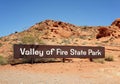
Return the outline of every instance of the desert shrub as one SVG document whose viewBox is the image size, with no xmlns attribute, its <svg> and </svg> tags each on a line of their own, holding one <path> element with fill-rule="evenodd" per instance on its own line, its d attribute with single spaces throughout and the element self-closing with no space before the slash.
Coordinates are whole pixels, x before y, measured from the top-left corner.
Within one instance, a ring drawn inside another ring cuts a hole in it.
<svg viewBox="0 0 120 84">
<path fill-rule="evenodd" d="M 8 63 L 12 65 L 21 64 L 27 63 L 31 63 L 31 59 L 29 58 L 20 58 L 16 59 L 12 56 L 14 55 L 12 55 L 8 57 Z"/>
<path fill-rule="evenodd" d="M 96 45 L 100 45 L 100 43 L 99 42 L 95 42 Z"/>
<path fill-rule="evenodd" d="M 31 58 L 22 58 L 22 63 L 31 63 L 32 62 Z"/>
<path fill-rule="evenodd" d="M 31 36 L 26 36 L 21 39 L 21 40 L 23 44 L 36 44 L 34 43 L 41 44 L 46 44 L 44 42 L 37 37 Z"/>
<path fill-rule="evenodd" d="M 3 40 L 4 42 L 9 41 L 9 38 L 4 38 Z"/>
<path fill-rule="evenodd" d="M 0 40 L 2 40 L 2 37 L 0 37 Z"/>
<path fill-rule="evenodd" d="M 88 42 L 83 42 L 82 45 L 86 45 L 87 43 Z"/>
<path fill-rule="evenodd" d="M 84 35 L 80 35 L 79 38 L 84 40 L 88 38 L 88 36 Z"/>
<path fill-rule="evenodd" d="M 14 65 L 17 64 L 22 64 L 23 63 L 23 59 L 22 58 L 16 59 L 12 56 L 14 55 L 9 55 L 11 56 L 7 57 L 8 64 Z"/>
<path fill-rule="evenodd" d="M 114 61 L 114 60 L 113 56 L 107 56 L 104 58 L 100 58 L 92 59 L 93 62 L 98 63 L 102 63 L 102 64 L 106 61 Z"/>
<path fill-rule="evenodd" d="M 42 22 L 37 23 L 40 25 Z"/>
<path fill-rule="evenodd" d="M 31 36 L 26 36 L 21 39 L 21 40 L 23 44 L 33 44 L 35 42 L 35 38 L 34 38 Z"/>
<path fill-rule="evenodd" d="M 0 43 L 0 47 L 4 44 Z"/>
<path fill-rule="evenodd" d="M 55 62 L 56 60 L 56 58 L 37 58 L 33 61 L 35 61 L 35 63 L 44 63 Z"/>
<path fill-rule="evenodd" d="M 105 59 L 105 61 L 114 61 L 114 60 L 113 56 L 106 56 Z"/>
<path fill-rule="evenodd" d="M 36 63 L 44 63 L 55 62 L 57 60 L 54 58 L 37 58 L 33 59 L 33 62 Z M 32 59 L 30 58 L 23 58 L 22 61 L 23 59 L 23 63 L 32 63 Z"/>
<path fill-rule="evenodd" d="M 101 64 L 105 63 L 105 59 L 103 58 L 95 58 L 97 59 L 92 59 L 93 62 L 98 63 L 103 63 Z"/>
<path fill-rule="evenodd" d="M 35 43 L 42 44 L 47 44 L 45 42 L 40 39 L 37 39 Z"/>
<path fill-rule="evenodd" d="M 10 58 L 8 61 L 8 63 L 12 65 L 21 64 L 27 63 L 31 63 L 31 59 L 19 58 L 18 59 Z"/>
<path fill-rule="evenodd" d="M 87 30 L 88 26 L 84 25 L 86 26 L 83 26 L 82 30 Z"/>
<path fill-rule="evenodd" d="M 6 59 L 2 56 L 0 56 L 0 65 L 4 65 L 7 64 L 7 59 Z"/>
<path fill-rule="evenodd" d="M 70 44 L 70 43 L 69 39 L 64 39 L 63 38 L 62 43 L 69 44 Z"/>
<path fill-rule="evenodd" d="M 12 56 L 9 56 L 7 60 L 8 60 L 8 63 L 12 65 L 21 64 L 28 63 L 32 63 L 32 59 L 30 58 L 25 58 L 13 59 L 15 58 L 11 55 Z M 56 60 L 56 58 L 37 58 L 33 59 L 33 62 L 36 63 L 44 63 L 55 62 Z"/>
<path fill-rule="evenodd" d="M 57 60 L 54 58 L 37 58 L 33 59 L 33 62 L 31 58 L 18 58 L 20 59 L 15 59 L 10 61 L 9 63 L 13 65 L 18 64 L 30 63 L 34 62 L 32 63 L 44 63 L 55 62 Z"/>
</svg>

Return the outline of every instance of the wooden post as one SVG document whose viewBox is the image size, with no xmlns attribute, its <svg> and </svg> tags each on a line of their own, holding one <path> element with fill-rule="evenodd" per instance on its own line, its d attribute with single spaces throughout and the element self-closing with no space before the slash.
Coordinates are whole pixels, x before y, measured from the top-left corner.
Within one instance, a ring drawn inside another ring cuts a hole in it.
<svg viewBox="0 0 120 84">
<path fill-rule="evenodd" d="M 31 64 L 35 63 L 34 62 L 35 57 L 33 55 L 31 58 Z"/>
<path fill-rule="evenodd" d="M 89 58 L 90 62 L 93 62 L 93 59 L 91 58 Z"/>
<path fill-rule="evenodd" d="M 65 63 L 65 58 L 63 58 L 63 63 Z"/>
</svg>

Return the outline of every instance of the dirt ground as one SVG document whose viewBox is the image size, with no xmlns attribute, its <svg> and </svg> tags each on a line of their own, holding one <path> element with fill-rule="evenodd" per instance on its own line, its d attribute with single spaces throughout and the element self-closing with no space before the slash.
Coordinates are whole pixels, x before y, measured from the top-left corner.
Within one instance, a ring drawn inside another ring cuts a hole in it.
<svg viewBox="0 0 120 84">
<path fill-rule="evenodd" d="M 120 19 L 116 19 L 110 26 L 81 26 L 77 26 L 67 23 L 59 21 L 50 20 L 46 20 L 36 24 L 32 26 L 28 29 L 23 31 L 24 32 L 17 32 L 13 34 L 3 37 L 0 38 L 0 56 L 5 57 L 5 58 L 13 56 L 13 44 L 32 44 L 53 45 L 65 45 L 86 46 L 101 46 L 105 47 L 105 56 L 112 56 L 115 60 L 110 62 L 106 61 L 104 62 L 106 63 L 99 63 L 91 62 L 87 59 L 83 59 L 77 58 L 78 59 L 73 59 L 72 58 L 73 62 L 68 62 L 64 63 L 60 62 L 50 63 L 37 63 L 31 64 L 5 65 L 0 65 L 0 84 L 120 84 L 120 24 Z"/>
<path fill-rule="evenodd" d="M 120 63 L 120 59 L 112 62 L 105 62 L 104 64 L 91 62 L 90 63 L 88 59 L 80 60 L 82 59 L 74 59 L 74 62 L 72 63 L 49 63 L 27 64 L 22 64 L 11 66 L 13 65 L 8 65 L 0 66 L 0 84 L 120 84 Z"/>
<path fill-rule="evenodd" d="M 120 51 L 120 47 L 107 47 L 106 45 L 106 54 L 113 56 L 114 56 L 114 61 L 108 62 L 106 60 L 104 64 L 100 63 L 90 62 L 89 59 L 83 59 L 77 58 L 71 59 L 74 61 L 72 62 L 68 62 L 64 63 L 60 62 L 52 63 L 44 63 L 26 64 L 10 65 L 6 65 L 0 66 L 0 84 L 120 84 Z"/>
</svg>

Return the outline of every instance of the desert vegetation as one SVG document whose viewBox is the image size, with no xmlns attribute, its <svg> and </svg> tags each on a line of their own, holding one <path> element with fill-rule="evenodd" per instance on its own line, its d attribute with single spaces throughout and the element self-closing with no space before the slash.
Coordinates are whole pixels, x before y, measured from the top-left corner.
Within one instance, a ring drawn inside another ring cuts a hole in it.
<svg viewBox="0 0 120 84">
<path fill-rule="evenodd" d="M 4 44 L 0 43 L 0 47 L 2 47 L 2 45 Z"/>
<path fill-rule="evenodd" d="M 0 50 L 1 56 L 0 58 L 1 64 L 5 64 L 8 63 L 12 64 L 23 63 L 27 63 L 31 62 L 31 59 L 13 59 L 13 51 L 12 49 L 14 44 L 24 44 L 49 45 L 67 45 L 84 46 L 102 46 L 104 47 L 109 46 L 119 48 L 118 46 L 120 45 L 119 41 L 120 39 L 120 32 L 119 30 L 120 28 L 118 24 L 120 22 L 116 20 L 109 26 L 76 26 L 72 24 L 59 21 L 50 20 L 46 20 L 32 26 L 28 29 L 23 31 L 24 32 L 16 32 L 8 36 L 2 37 L 0 37 Z M 113 61 L 115 60 L 115 56 L 113 55 L 109 55 L 102 59 L 93 59 L 94 62 L 104 63 L 107 61 Z M 51 59 L 46 59 L 42 58 L 38 59 L 38 58 L 33 61 L 35 62 L 47 62 L 56 61 L 56 59 L 55 58 Z M 110 50 L 112 50 L 111 48 Z M 117 50 L 119 50 L 118 48 Z"/>
<path fill-rule="evenodd" d="M 4 65 L 8 64 L 7 59 L 2 56 L 0 56 L 0 65 Z"/>
</svg>

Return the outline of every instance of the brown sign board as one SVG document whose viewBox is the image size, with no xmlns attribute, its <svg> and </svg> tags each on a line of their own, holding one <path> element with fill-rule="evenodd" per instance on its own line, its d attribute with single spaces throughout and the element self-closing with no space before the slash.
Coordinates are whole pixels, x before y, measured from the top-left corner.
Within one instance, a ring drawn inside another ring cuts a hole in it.
<svg viewBox="0 0 120 84">
<path fill-rule="evenodd" d="M 105 56 L 105 49 L 104 47 L 94 46 L 70 46 L 54 45 L 27 45 L 19 44 L 15 44 L 14 47 L 14 58 L 22 58 L 26 57 L 29 58 L 27 57 L 32 58 L 104 58 Z"/>
</svg>

